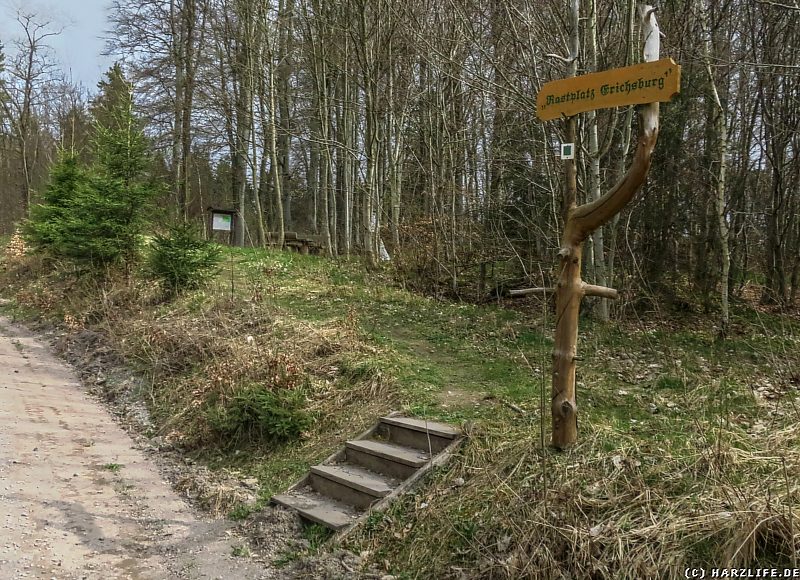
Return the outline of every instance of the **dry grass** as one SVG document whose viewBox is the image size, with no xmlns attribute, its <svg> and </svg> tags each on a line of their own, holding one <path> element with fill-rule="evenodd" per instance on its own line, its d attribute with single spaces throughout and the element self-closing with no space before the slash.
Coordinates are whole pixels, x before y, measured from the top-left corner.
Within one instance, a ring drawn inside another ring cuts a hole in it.
<svg viewBox="0 0 800 580">
<path fill-rule="evenodd" d="M 513 399 L 515 391 L 498 391 L 498 399 L 515 401 L 525 414 L 510 411 L 509 406 L 481 404 L 473 419 L 469 440 L 447 469 L 431 475 L 426 486 L 368 521 L 346 545 L 389 571 L 417 578 L 646 578 L 682 576 L 684 568 L 700 566 L 797 566 L 800 533 L 800 413 L 795 406 L 798 352 L 792 352 L 791 329 L 742 322 L 743 334 L 729 343 L 732 352 L 708 347 L 693 334 L 682 335 L 681 321 L 667 321 L 615 345 L 587 331 L 587 360 L 581 365 L 581 443 L 567 453 L 555 453 L 541 445 L 536 393 L 521 383 L 515 388 L 530 399 Z M 152 284 L 117 273 L 100 280 L 84 278 L 29 257 L 7 263 L 6 281 L 11 279 L 18 304 L 54 312 L 70 327 L 101 329 L 124 357 L 151 377 L 150 405 L 165 437 L 189 447 L 214 447 L 213 435 L 202 414 L 207 401 L 232 397 L 240 386 L 251 382 L 301 389 L 316 422 L 301 440 L 287 446 L 252 450 L 235 467 L 260 476 L 262 497 L 283 488 L 307 468 L 390 409 L 431 404 L 428 390 L 443 368 L 463 360 L 464 368 L 448 377 L 466 388 L 480 367 L 505 359 L 509 370 L 497 380 L 520 382 L 514 370 L 521 340 L 526 352 L 546 356 L 545 347 L 522 323 L 498 321 L 495 326 L 439 303 L 423 312 L 410 297 L 387 302 L 388 319 L 399 325 L 393 336 L 411 346 L 403 356 L 365 332 L 351 299 L 336 295 L 334 315 L 313 320 L 279 300 L 306 279 L 293 279 L 288 268 L 273 268 L 262 285 L 263 271 L 250 274 L 233 300 L 224 284 L 164 304 Z M 201 497 L 212 509 L 225 512 L 243 500 L 235 489 L 229 493 L 196 489 L 187 483 L 187 492 Z M 312 273 L 301 293 L 319 301 L 333 292 L 323 274 Z M 744 361 L 750 366 L 742 376 L 725 366 Z M 236 457 L 224 450 L 219 463 L 230 467 Z M 658 415 L 647 415 L 650 402 L 660 408 Z M 445 353 L 432 350 L 442 344 L 453 346 Z M 771 347 L 777 334 L 785 349 Z M 462 335 L 477 351 L 465 351 Z M 422 341 L 418 334 L 423 324 L 429 333 Z M 403 363 L 406 378 L 395 371 Z"/>
<path fill-rule="evenodd" d="M 76 275 L 75 269 L 56 267 L 34 255 L 5 262 L 11 268 L 10 277 L 18 282 L 14 292 L 18 307 L 54 315 L 67 329 L 79 331 L 87 327 L 101 331 L 118 354 L 149 378 L 148 405 L 159 426 L 159 434 L 169 442 L 190 449 L 226 447 L 227 441 L 216 441 L 206 413 L 209 402 L 223 404 L 245 385 L 258 384 L 266 388 L 301 389 L 306 398 L 306 407 L 315 419 L 314 428 L 306 433 L 293 451 L 297 457 L 320 457 L 329 453 L 339 442 L 392 407 L 391 382 L 381 370 L 380 360 L 384 353 L 361 335 L 353 310 L 345 310 L 339 318 L 322 322 L 308 322 L 273 304 L 265 293 L 251 291 L 259 285 L 262 273 L 251 273 L 243 286 L 246 296 L 231 297 L 225 284 L 180 297 L 174 302 L 166 303 L 154 283 L 120 272 L 108 272 L 102 277 Z M 270 454 L 275 450 L 259 449 L 257 455 Z M 292 479 L 299 466 L 286 477 Z"/>
<path fill-rule="evenodd" d="M 4 253 L 7 259 L 14 260 L 23 258 L 27 252 L 27 247 L 20 231 L 18 229 L 11 237 L 8 243 L 4 249 Z"/>
<path fill-rule="evenodd" d="M 387 381 L 377 368 L 370 368 L 368 362 L 382 353 L 366 343 L 347 315 L 337 321 L 313 324 L 295 318 L 280 309 L 260 300 L 247 302 L 233 301 L 223 292 L 196 293 L 168 306 L 156 304 L 141 308 L 148 290 L 139 288 L 135 307 L 122 308 L 112 297 L 138 292 L 121 290 L 124 281 L 118 280 L 104 294 L 103 306 L 94 305 L 93 310 L 105 310 L 100 326 L 118 351 L 151 378 L 150 404 L 168 441 L 190 448 L 212 445 L 214 434 L 208 425 L 205 410 L 209 400 L 225 404 L 243 385 L 258 384 L 265 388 L 302 389 L 307 398 L 307 408 L 317 419 L 314 431 L 306 434 L 305 440 L 328 439 L 329 431 L 347 423 L 339 412 L 356 401 L 368 398 L 373 404 L 365 406 L 374 412 L 376 405 L 385 407 L 390 399 Z M 355 364 L 364 364 L 362 371 L 356 377 L 350 372 Z M 72 304 L 73 310 L 87 312 L 87 306 Z M 74 323 L 74 315 L 67 315 L 67 323 Z"/>
<path fill-rule="evenodd" d="M 568 453 L 543 452 L 534 425 L 510 427 L 478 426 L 454 467 L 434 480 L 424 491 L 397 507 L 388 517 L 365 527 L 351 542 L 353 549 L 370 551 L 375 561 L 410 562 L 409 576 L 423 578 L 681 578 L 685 567 L 712 566 L 731 567 L 796 566 L 800 541 L 800 424 L 789 425 L 754 446 L 754 441 L 739 441 L 731 432 L 727 442 L 710 448 L 704 433 L 690 433 L 681 445 L 661 450 L 646 442 L 624 441 L 610 432 L 597 431 Z"/>
<path fill-rule="evenodd" d="M 225 516 L 238 507 L 255 505 L 257 500 L 256 495 L 253 490 L 244 486 L 236 473 L 220 471 L 213 473 L 202 467 L 196 467 L 189 472 L 176 477 L 173 483 L 176 490 L 182 493 L 209 513 L 215 517 Z"/>
</svg>

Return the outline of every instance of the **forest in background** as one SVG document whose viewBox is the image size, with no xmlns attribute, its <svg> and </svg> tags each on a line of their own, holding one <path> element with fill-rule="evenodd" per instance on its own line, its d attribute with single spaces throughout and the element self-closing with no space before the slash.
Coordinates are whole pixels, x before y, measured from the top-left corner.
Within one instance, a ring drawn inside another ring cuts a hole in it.
<svg viewBox="0 0 800 580">
<path fill-rule="evenodd" d="M 384 245 L 404 280 L 413 287 L 440 295 L 480 299 L 498 287 L 551 286 L 561 225 L 562 169 L 557 153 L 564 123 L 538 121 L 534 101 L 541 84 L 566 75 L 571 6 L 564 2 L 476 0 L 448 3 L 350 0 L 335 3 L 316 0 L 114 0 L 109 10 L 108 50 L 121 61 L 100 84 L 100 91 L 123 75 L 134 87 L 137 109 L 154 151 L 154 172 L 166 182 L 161 219 L 204 221 L 207 206 L 235 208 L 246 218 L 236 243 L 257 246 L 289 230 L 318 235 L 329 255 L 363 255 L 370 265 L 380 262 Z M 735 296 L 756 290 L 761 302 L 787 305 L 796 300 L 800 276 L 800 162 L 797 155 L 800 94 L 799 9 L 778 2 L 670 0 L 659 3 L 663 53 L 683 65 L 682 93 L 662 108 L 661 132 L 650 177 L 641 195 L 617 220 L 594 233 L 588 246 L 584 279 L 711 310 L 723 290 Z M 16 49 L 0 51 L 0 84 L 0 233 L 10 233 L 41 196 L 60 147 L 91 158 L 92 93 L 61 80 L 46 42 L 57 30 L 43 15 L 18 13 L 19 40 L 0 39 Z M 578 133 L 579 203 L 597 198 L 621 176 L 635 147 L 636 118 L 631 107 L 580 114 Z M 641 42 L 634 1 L 580 0 L 578 74 L 639 62 Z"/>
<path fill-rule="evenodd" d="M 677 578 L 690 566 L 798 569 L 800 495 L 800 335 L 796 307 L 798 275 L 797 9 L 785 2 L 660 1 L 661 54 L 682 64 L 682 93 L 661 108 L 661 131 L 647 184 L 628 207 L 587 242 L 584 280 L 623 291 L 610 313 L 600 301 L 580 323 L 579 350 L 560 348 L 547 301 L 489 300 L 514 287 L 553 287 L 567 189 L 557 149 L 566 132 L 563 121 L 541 123 L 534 114 L 537 91 L 548 80 L 639 62 L 643 37 L 633 1 L 406 3 L 386 0 L 265 4 L 254 0 L 122 0 L 112 3 L 109 48 L 119 60 L 91 93 L 62 81 L 46 45 L 57 29 L 35 15 L 18 14 L 22 44 L 7 40 L 0 83 L 0 240 L 25 223 L 0 256 L 0 313 L 64 333 L 57 343 L 79 353 L 86 388 L 132 409 L 153 445 L 196 462 L 203 475 L 184 484 L 206 510 L 240 520 L 255 552 L 277 570 L 309 573 L 309 559 L 347 553 L 348 577 L 377 569 L 400 578 Z M 343 543 L 331 545 L 314 525 L 278 542 L 269 501 L 387 411 L 461 425 L 467 437 L 453 459 L 384 512 L 373 512 Z M 599 199 L 629 167 L 641 126 L 633 108 L 585 113 L 578 120 L 578 204 Z M 572 358 L 580 407 L 580 439 L 559 452 L 546 444 L 553 399 L 547 373 L 559 377 L 558 359 Z M 236 247 L 226 248 L 192 237 L 206 222 L 207 206 L 237 208 L 247 220 Z M 289 232 L 317 235 L 330 259 L 262 248 Z M 249 481 L 244 495 L 229 479 Z"/>
</svg>

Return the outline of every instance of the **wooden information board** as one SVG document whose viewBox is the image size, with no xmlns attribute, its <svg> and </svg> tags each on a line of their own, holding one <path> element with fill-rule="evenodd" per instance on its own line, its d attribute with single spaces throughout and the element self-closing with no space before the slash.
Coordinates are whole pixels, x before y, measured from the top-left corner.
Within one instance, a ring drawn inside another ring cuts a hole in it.
<svg viewBox="0 0 800 580">
<path fill-rule="evenodd" d="M 553 81 L 544 84 L 537 97 L 537 116 L 543 120 L 549 120 L 597 109 L 648 103 L 669 101 L 680 89 L 680 66 L 669 57 L 661 60 Z"/>
</svg>

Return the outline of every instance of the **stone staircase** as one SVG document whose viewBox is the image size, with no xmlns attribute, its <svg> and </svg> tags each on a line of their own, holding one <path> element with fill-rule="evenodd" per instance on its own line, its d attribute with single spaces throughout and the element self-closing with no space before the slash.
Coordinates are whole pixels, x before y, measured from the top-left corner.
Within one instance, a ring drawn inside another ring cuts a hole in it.
<svg viewBox="0 0 800 580">
<path fill-rule="evenodd" d="M 377 424 L 357 438 L 346 442 L 345 447 L 319 465 L 311 467 L 309 473 L 287 491 L 270 499 L 273 503 L 295 510 L 304 519 L 327 527 L 340 533 L 347 531 L 366 516 L 369 511 L 383 509 L 395 498 L 411 487 L 416 480 L 429 469 L 446 461 L 462 438 L 460 430 L 450 425 L 394 415 L 381 418 Z"/>
</svg>

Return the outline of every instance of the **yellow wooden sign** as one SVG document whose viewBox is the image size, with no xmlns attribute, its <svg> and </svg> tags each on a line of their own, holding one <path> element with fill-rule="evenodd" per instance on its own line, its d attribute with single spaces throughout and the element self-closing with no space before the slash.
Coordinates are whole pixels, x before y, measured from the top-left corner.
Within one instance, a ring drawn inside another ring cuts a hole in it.
<svg viewBox="0 0 800 580">
<path fill-rule="evenodd" d="M 680 75 L 681 67 L 670 58 L 656 61 L 548 82 L 542 88 L 537 97 L 537 116 L 543 120 L 549 120 L 597 109 L 648 103 L 669 101 L 680 89 Z"/>
</svg>

